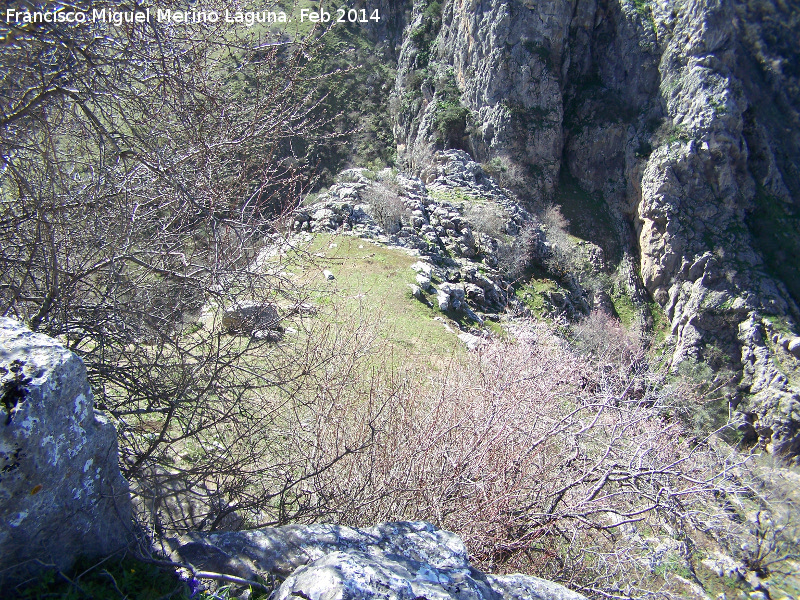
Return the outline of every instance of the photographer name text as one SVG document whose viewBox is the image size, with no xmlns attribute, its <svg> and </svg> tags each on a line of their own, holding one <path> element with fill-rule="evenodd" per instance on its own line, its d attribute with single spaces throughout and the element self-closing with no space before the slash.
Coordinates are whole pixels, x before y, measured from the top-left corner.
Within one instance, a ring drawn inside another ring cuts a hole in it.
<svg viewBox="0 0 800 600">
<path fill-rule="evenodd" d="M 328 11 L 323 9 L 319 10 L 303 9 L 294 17 L 282 11 L 263 10 L 259 11 L 174 10 L 168 9 L 147 9 L 132 11 L 116 11 L 104 8 L 88 11 L 66 10 L 63 6 L 45 11 L 18 10 L 11 8 L 5 10 L 5 24 L 56 23 L 77 24 L 98 22 L 111 24 L 119 27 L 128 24 L 143 24 L 153 19 L 160 23 L 187 24 L 207 24 L 228 23 L 235 26 L 251 27 L 257 24 L 290 23 L 297 19 L 302 23 L 375 23 L 381 20 L 378 9 L 371 10 L 342 7 Z"/>
</svg>

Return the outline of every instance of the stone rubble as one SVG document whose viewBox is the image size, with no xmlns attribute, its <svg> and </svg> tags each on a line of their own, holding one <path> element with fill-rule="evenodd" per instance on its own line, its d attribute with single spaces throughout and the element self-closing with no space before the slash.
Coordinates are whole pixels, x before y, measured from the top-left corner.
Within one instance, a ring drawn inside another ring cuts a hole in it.
<svg viewBox="0 0 800 600">
<path fill-rule="evenodd" d="M 436 305 L 440 310 L 479 325 L 484 323 L 486 316 L 506 312 L 519 315 L 525 311 L 500 269 L 501 248 L 509 252 L 523 228 L 529 228 L 537 244 L 533 252 L 544 260 L 550 251 L 542 225 L 461 150 L 448 150 L 436 154 L 425 176 L 427 183 L 419 178 L 386 170 L 374 176 L 365 169 L 350 169 L 339 174 L 338 182 L 309 206 L 301 207 L 294 216 L 291 228 L 299 235 L 309 232 L 334 232 L 354 235 L 388 246 L 402 248 L 418 254 L 421 259 L 411 266 L 416 273 L 416 285 L 409 285 L 411 295 L 424 303 Z M 388 233 L 378 222 L 378 209 L 370 204 L 370 198 L 392 189 L 403 206 L 399 224 L 393 233 Z M 554 312 L 567 309 L 569 302 L 551 306 Z"/>
</svg>

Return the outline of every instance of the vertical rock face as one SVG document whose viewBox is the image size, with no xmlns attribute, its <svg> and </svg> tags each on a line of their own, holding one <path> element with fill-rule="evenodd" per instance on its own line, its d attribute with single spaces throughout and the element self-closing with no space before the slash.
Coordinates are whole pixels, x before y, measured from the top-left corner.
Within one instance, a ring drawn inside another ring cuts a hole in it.
<svg viewBox="0 0 800 600">
<path fill-rule="evenodd" d="M 785 376 L 777 393 L 754 384 L 771 374 L 759 370 L 770 361 L 751 361 L 756 352 L 752 337 L 739 334 L 744 323 L 769 317 L 783 329 L 798 332 L 800 291 L 800 125 L 800 47 L 795 40 L 800 14 L 797 2 L 718 0 L 659 2 L 647 0 L 444 0 L 439 16 L 431 16 L 430 3 L 418 0 L 400 57 L 395 95 L 396 133 L 399 161 L 421 173 L 432 148 L 448 145 L 468 150 L 479 163 L 501 162 L 507 177 L 527 200 L 559 203 L 558 187 L 565 177 L 604 202 L 617 228 L 629 276 L 629 296 L 641 304 L 644 291 L 663 308 L 672 325 L 673 366 L 692 359 L 737 373 L 743 410 L 750 415 L 764 444 L 797 447 L 768 423 L 771 405 L 783 405 L 781 397 L 797 397 L 796 362 L 787 354 Z M 458 123 L 456 105 L 469 112 L 463 126 Z M 764 353 L 782 353 L 765 337 Z"/>
<path fill-rule="evenodd" d="M 475 1 L 443 2 L 441 14 L 433 17 L 423 12 L 426 3 L 418 1 L 408 37 L 400 55 L 396 94 L 400 106 L 396 132 L 400 161 L 415 168 L 436 140 L 442 140 L 448 112 L 457 101 L 449 92 L 455 85 L 460 91 L 460 101 L 468 112 L 468 122 L 458 136 L 449 135 L 449 144 L 469 151 L 478 162 L 494 158 L 508 161 L 518 181 L 525 181 L 529 194 L 536 198 L 554 191 L 557 181 L 563 142 L 561 131 L 563 112 L 560 68 L 573 4 L 567 0 L 541 2 Z M 435 44 L 430 44 L 423 34 L 432 17 L 440 28 Z"/>
<path fill-rule="evenodd" d="M 33 333 L 16 321 L 0 317 L 0 367 L 2 402 L 0 411 L 0 583 L 7 584 L 41 569 L 41 564 L 51 564 L 61 569 L 69 568 L 78 556 L 90 558 L 107 555 L 125 546 L 131 530 L 131 509 L 127 483 L 119 471 L 116 429 L 102 414 L 93 410 L 93 398 L 82 361 L 56 341 L 44 335 Z"/>
<path fill-rule="evenodd" d="M 566 0 L 550 0 L 542 2 L 509 2 L 494 0 L 490 2 L 459 2 L 446 5 L 438 49 L 443 56 L 451 56 L 455 79 L 463 90 L 464 103 L 471 111 L 475 124 L 470 139 L 471 149 L 477 160 L 484 161 L 494 157 L 505 158 L 520 168 L 537 194 L 551 194 L 556 187 L 563 142 L 560 125 L 563 119 L 563 109 L 560 68 L 567 38 L 573 2 Z"/>
</svg>

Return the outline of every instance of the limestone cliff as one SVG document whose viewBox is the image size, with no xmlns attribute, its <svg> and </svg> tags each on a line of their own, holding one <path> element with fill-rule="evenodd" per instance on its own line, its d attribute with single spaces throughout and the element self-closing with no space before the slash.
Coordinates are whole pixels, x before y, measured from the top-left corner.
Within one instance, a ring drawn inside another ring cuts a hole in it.
<svg viewBox="0 0 800 600">
<path fill-rule="evenodd" d="M 670 321 L 674 367 L 690 358 L 736 374 L 736 387 L 728 399 L 743 412 L 743 430 L 776 450 L 793 454 L 800 448 L 800 398 L 796 381 L 797 357 L 786 349 L 797 331 L 800 277 L 795 256 L 800 247 L 800 95 L 798 83 L 800 52 L 795 33 L 800 17 L 799 2 L 708 0 L 661 2 L 618 0 L 539 1 L 505 0 L 448 0 L 441 4 L 417 1 L 400 55 L 393 103 L 399 162 L 421 173 L 432 150 L 447 146 L 466 149 L 476 161 L 496 167 L 502 180 L 535 206 L 561 201 L 566 185 L 578 187 L 596 202 L 592 209 L 611 218 L 618 251 L 611 261 L 619 266 L 630 296 L 642 314 L 649 298 L 658 303 Z"/>
</svg>

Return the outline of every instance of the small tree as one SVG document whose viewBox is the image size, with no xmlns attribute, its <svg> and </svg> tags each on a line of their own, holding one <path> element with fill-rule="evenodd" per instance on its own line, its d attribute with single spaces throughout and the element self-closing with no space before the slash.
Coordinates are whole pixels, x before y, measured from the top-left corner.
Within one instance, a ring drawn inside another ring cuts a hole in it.
<svg viewBox="0 0 800 600">
<path fill-rule="evenodd" d="M 267 522 L 284 522 L 307 508 L 294 489 L 309 463 L 297 464 L 279 452 L 288 444 L 277 426 L 279 402 L 295 397 L 303 375 L 332 360 L 332 349 L 323 343 L 279 347 L 266 338 L 228 335 L 218 324 L 222 310 L 245 302 L 279 305 L 282 317 L 294 313 L 305 294 L 277 269 L 268 269 L 263 257 L 274 241 L 274 222 L 310 184 L 311 167 L 303 154 L 303 137 L 313 136 L 320 124 L 309 117 L 318 101 L 304 80 L 309 48 L 303 43 L 285 44 L 279 36 L 246 34 L 223 24 L 165 24 L 154 20 L 140 24 L 9 23 L 2 28 L 0 107 L 0 311 L 64 341 L 84 359 L 98 404 L 119 419 L 121 465 L 135 492 L 149 500 L 153 528 L 218 527 L 234 509 Z M 119 10 L 116 2 L 93 2 L 90 8 Z M 183 496 L 167 512 L 164 496 Z M 211 2 L 202 8 L 224 10 L 226 4 Z M 181 8 L 180 3 L 161 3 L 159 8 Z M 313 406 L 296 419 L 310 418 Z"/>
</svg>

